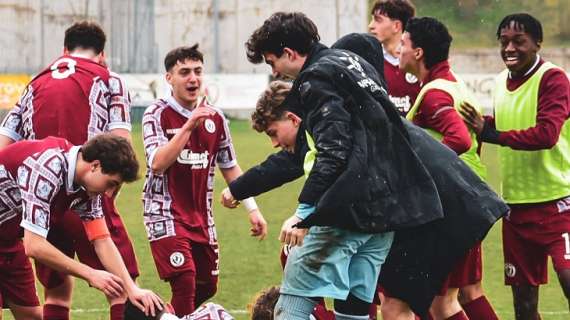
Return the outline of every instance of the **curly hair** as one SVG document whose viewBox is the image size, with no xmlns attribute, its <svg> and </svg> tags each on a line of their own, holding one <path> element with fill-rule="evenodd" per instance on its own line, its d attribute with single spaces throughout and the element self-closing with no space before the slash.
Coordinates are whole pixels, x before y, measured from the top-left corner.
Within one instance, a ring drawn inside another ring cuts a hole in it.
<svg viewBox="0 0 570 320">
<path fill-rule="evenodd" d="M 183 62 L 188 59 L 197 61 L 204 62 L 203 58 L 203 54 L 198 49 L 199 45 L 197 43 L 192 46 L 183 46 L 175 48 L 168 52 L 164 60 L 165 68 L 167 72 L 171 70 L 177 62 Z"/>
<path fill-rule="evenodd" d="M 304 14 L 300 12 L 293 12 L 289 13 L 283 12 L 277 12 L 270 16 L 263 24 L 263 25 L 254 31 L 245 44 L 247 58 L 251 62 L 257 64 L 264 61 L 263 54 L 270 53 L 280 57 L 283 53 L 283 49 L 287 47 L 296 51 L 302 55 L 308 54 L 313 44 L 320 41 L 320 37 L 316 25 Z"/>
<path fill-rule="evenodd" d="M 139 164 L 135 152 L 130 144 L 125 138 L 109 133 L 102 133 L 90 139 L 81 147 L 81 151 L 83 159 L 88 162 L 99 160 L 101 164 L 101 169 L 104 174 L 119 174 L 123 182 L 132 182 L 138 179 Z"/>
<path fill-rule="evenodd" d="M 268 87 L 260 96 L 256 104 L 256 108 L 251 117 L 253 130 L 254 129 L 259 132 L 264 132 L 270 124 L 272 122 L 281 119 L 287 109 L 283 103 L 290 91 L 292 86 L 291 83 L 277 80 L 270 83 Z"/>
<path fill-rule="evenodd" d="M 275 306 L 279 297 L 279 286 L 273 286 L 266 289 L 257 294 L 252 304 L 248 305 L 248 310 L 250 311 L 252 320 L 274 320 L 273 314 Z"/>
<path fill-rule="evenodd" d="M 422 48 L 424 52 L 424 60 L 425 64 L 428 69 L 432 67 L 439 62 L 447 60 L 449 56 L 449 51 L 452 40 L 452 38 L 446 26 L 435 18 L 427 17 L 416 18 L 414 17 L 409 20 L 406 26 L 405 30 L 409 35 L 414 48 Z"/>
<path fill-rule="evenodd" d="M 524 30 L 524 32 L 529 34 L 537 44 L 542 43 L 543 39 L 543 31 L 542 26 L 539 20 L 529 14 L 525 13 L 518 13 L 505 16 L 499 24 L 496 33 L 497 39 L 499 39 L 501 34 L 502 30 L 510 26 L 511 22 L 515 22 L 515 28 L 518 28 Z"/>
<path fill-rule="evenodd" d="M 100 25 L 94 22 L 86 21 L 82 21 L 80 22 L 76 22 L 65 31 L 64 46 L 67 50 L 72 51 L 76 49 L 76 48 L 91 49 L 97 54 L 101 53 L 104 49 L 106 41 L 106 36 Z"/>
</svg>

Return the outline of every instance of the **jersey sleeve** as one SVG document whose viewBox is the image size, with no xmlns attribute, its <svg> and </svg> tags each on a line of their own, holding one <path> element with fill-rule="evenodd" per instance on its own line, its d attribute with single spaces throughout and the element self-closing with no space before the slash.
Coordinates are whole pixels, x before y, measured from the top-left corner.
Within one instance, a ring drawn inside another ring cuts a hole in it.
<svg viewBox="0 0 570 320">
<path fill-rule="evenodd" d="M 24 92 L 17 103 L 14 107 L 5 117 L 0 126 L 0 134 L 6 136 L 14 141 L 18 141 L 23 139 L 25 135 L 23 131 L 24 121 L 23 113 L 30 96 L 31 86 L 29 85 Z"/>
<path fill-rule="evenodd" d="M 28 157 L 18 169 L 18 174 L 17 179 L 22 201 L 22 216 L 21 227 L 43 237 L 47 237 L 50 223 L 50 206 L 56 195 L 63 184 L 65 166 L 66 162 L 62 154 L 57 152 L 54 148 L 40 154 Z"/>
<path fill-rule="evenodd" d="M 161 108 L 155 105 L 152 105 L 146 109 L 142 119 L 143 131 L 143 141 L 147 166 L 151 167 L 155 155 L 158 148 L 168 143 L 168 139 L 163 130 L 161 123 Z"/>
<path fill-rule="evenodd" d="M 216 158 L 217 165 L 222 169 L 226 169 L 231 168 L 237 165 L 237 160 L 234 146 L 233 145 L 229 127 L 227 119 L 221 114 L 219 115 L 222 119 L 222 131 L 220 134 L 217 157 Z"/>
<path fill-rule="evenodd" d="M 111 72 L 109 80 L 109 121 L 108 130 L 121 129 L 131 130 L 130 107 L 131 102 L 129 93 L 124 79 L 115 73 Z"/>
</svg>

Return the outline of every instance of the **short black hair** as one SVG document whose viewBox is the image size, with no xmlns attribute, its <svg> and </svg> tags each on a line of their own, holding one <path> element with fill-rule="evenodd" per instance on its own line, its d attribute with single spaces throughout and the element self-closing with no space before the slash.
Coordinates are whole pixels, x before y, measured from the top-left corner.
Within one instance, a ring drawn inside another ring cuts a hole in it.
<svg viewBox="0 0 570 320">
<path fill-rule="evenodd" d="M 435 18 L 427 17 L 416 18 L 414 17 L 409 20 L 406 26 L 405 30 L 409 35 L 414 48 L 422 48 L 424 52 L 424 60 L 425 64 L 428 69 L 432 67 L 439 62 L 447 60 L 449 56 L 449 51 L 452 40 L 452 38 L 446 26 Z"/>
<path fill-rule="evenodd" d="M 203 54 L 198 50 L 199 45 L 197 43 L 192 46 L 184 46 L 178 47 L 168 52 L 164 60 L 165 68 L 167 72 L 171 70 L 177 62 L 183 62 L 188 59 L 197 61 L 204 62 L 203 58 Z"/>
<path fill-rule="evenodd" d="M 264 61 L 263 56 L 264 53 L 270 53 L 280 57 L 283 53 L 283 49 L 287 47 L 294 50 L 303 55 L 308 54 L 314 43 L 320 42 L 320 38 L 316 25 L 304 14 L 300 12 L 277 12 L 264 21 L 263 25 L 254 31 L 245 44 L 247 57 L 249 61 L 256 64 Z"/>
<path fill-rule="evenodd" d="M 502 19 L 497 29 L 496 35 L 498 40 L 500 38 L 501 30 L 509 27 L 512 21 L 515 23 L 515 28 L 519 28 L 530 35 L 535 41 L 538 44 L 542 43 L 543 39 L 543 30 L 540 21 L 535 18 L 529 14 L 525 13 L 517 13 L 515 14 L 508 15 Z"/>
<path fill-rule="evenodd" d="M 94 22 L 86 21 L 81 21 L 75 23 L 65 31 L 64 46 L 67 50 L 72 51 L 76 49 L 76 48 L 91 49 L 97 54 L 101 53 L 104 49 L 106 41 L 106 36 L 100 25 Z"/>
<path fill-rule="evenodd" d="M 82 157 L 87 162 L 92 162 L 96 160 L 100 160 L 102 172 L 106 174 L 119 174 L 123 182 L 132 182 L 138 179 L 139 164 L 137 160 L 135 152 L 129 142 L 125 138 L 109 133 L 102 133 L 88 140 L 81 148 Z"/>
<path fill-rule="evenodd" d="M 399 20 L 402 24 L 402 28 L 404 28 L 409 20 L 411 18 L 415 16 L 415 7 L 410 1 L 406 0 L 377 0 L 372 7 L 371 14 L 374 15 L 377 11 L 381 14 L 385 15 L 391 19 L 395 20 Z"/>
</svg>

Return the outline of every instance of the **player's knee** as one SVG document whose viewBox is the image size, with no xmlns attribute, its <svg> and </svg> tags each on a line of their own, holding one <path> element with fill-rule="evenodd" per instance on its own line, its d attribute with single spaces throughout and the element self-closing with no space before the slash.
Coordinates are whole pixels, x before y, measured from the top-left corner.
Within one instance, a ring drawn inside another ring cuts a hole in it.
<svg viewBox="0 0 570 320">
<path fill-rule="evenodd" d="M 413 313 L 408 305 L 404 301 L 386 296 L 380 307 L 381 307 L 381 312 L 383 319 L 393 319 L 406 318 L 413 317 Z"/>
<path fill-rule="evenodd" d="M 334 308 L 336 312 L 347 315 L 357 315 L 361 316 L 368 315 L 370 306 L 370 303 L 362 300 L 349 293 L 349 294 L 346 300 L 334 300 Z"/>
<path fill-rule="evenodd" d="M 463 305 L 475 300 L 484 295 L 483 289 L 481 283 L 482 282 L 477 282 L 477 283 L 460 288 L 458 299 L 461 305 L 462 304 Z"/>
<path fill-rule="evenodd" d="M 170 279 L 169 280 L 173 296 L 186 296 L 190 294 L 194 295 L 196 288 L 196 277 L 195 272 L 191 271 L 187 271 L 189 272 L 184 272 Z"/>
</svg>

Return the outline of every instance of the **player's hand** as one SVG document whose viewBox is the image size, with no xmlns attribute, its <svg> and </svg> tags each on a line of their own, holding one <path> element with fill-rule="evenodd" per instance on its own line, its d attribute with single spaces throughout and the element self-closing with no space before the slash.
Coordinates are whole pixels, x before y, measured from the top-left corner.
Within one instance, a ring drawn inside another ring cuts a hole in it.
<svg viewBox="0 0 570 320">
<path fill-rule="evenodd" d="M 477 109 L 467 102 L 466 101 L 461 104 L 459 112 L 463 118 L 465 123 L 467 123 L 476 133 L 478 136 L 482 132 L 484 125 L 484 119 Z"/>
<path fill-rule="evenodd" d="M 103 292 L 107 296 L 113 298 L 120 297 L 123 293 L 123 283 L 122 279 L 115 275 L 106 271 L 102 270 L 93 269 L 90 274 L 87 280 L 89 285 Z"/>
<path fill-rule="evenodd" d="M 289 245 L 292 247 L 297 245 L 301 246 L 304 238 L 308 231 L 308 229 L 304 229 L 295 227 L 292 227 L 303 220 L 294 215 L 288 219 L 283 223 L 280 234 L 279 239 L 282 243 Z"/>
<path fill-rule="evenodd" d="M 187 130 L 191 131 L 200 125 L 206 118 L 215 114 L 215 112 L 210 108 L 205 108 L 205 98 L 203 98 L 196 108 L 194 108 L 190 117 L 184 125 L 182 130 Z"/>
<path fill-rule="evenodd" d="M 232 209 L 238 207 L 239 203 L 233 196 L 230 191 L 228 187 L 227 187 L 222 191 L 221 196 L 221 203 L 224 207 Z"/>
<path fill-rule="evenodd" d="M 260 241 L 261 240 L 262 240 L 266 237 L 267 233 L 267 223 L 264 218 L 260 211 L 258 209 L 254 209 L 249 212 L 249 219 L 251 226 L 251 236 L 258 237 Z"/>
<path fill-rule="evenodd" d="M 164 303 L 162 299 L 152 291 L 146 289 L 142 289 L 136 286 L 132 291 L 128 293 L 128 297 L 131 302 L 142 311 L 144 312 L 146 316 L 150 316 L 155 317 L 164 307 Z"/>
</svg>

